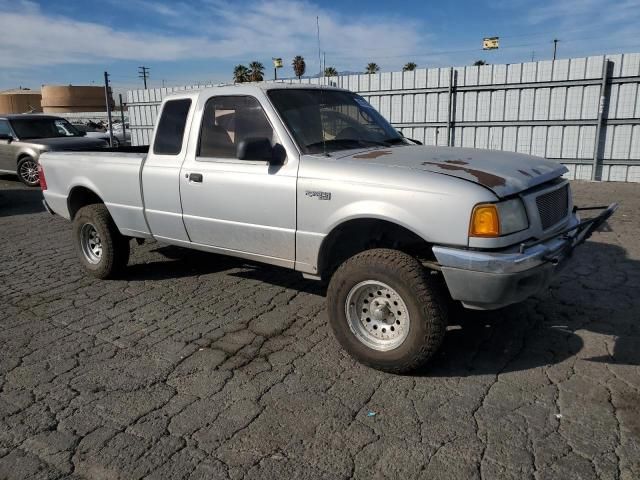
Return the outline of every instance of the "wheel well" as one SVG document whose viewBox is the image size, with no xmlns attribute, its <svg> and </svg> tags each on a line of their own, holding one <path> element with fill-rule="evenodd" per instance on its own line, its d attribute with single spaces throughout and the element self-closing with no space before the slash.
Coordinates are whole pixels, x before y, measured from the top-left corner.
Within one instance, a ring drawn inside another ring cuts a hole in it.
<svg viewBox="0 0 640 480">
<path fill-rule="evenodd" d="M 72 221 L 79 209 L 87 205 L 94 204 L 104 204 L 103 200 L 95 193 L 91 190 L 85 187 L 74 187 L 70 193 L 67 200 L 69 213 Z"/>
<path fill-rule="evenodd" d="M 378 219 L 363 218 L 348 221 L 334 228 L 324 240 L 321 246 L 318 261 L 318 272 L 324 278 L 329 278 L 342 262 L 359 252 L 373 248 L 393 248 L 423 259 L 430 260 L 434 259 L 430 244 L 418 235 L 406 228 L 392 222 Z"/>
<path fill-rule="evenodd" d="M 20 162 L 23 158 L 33 158 L 33 156 L 28 153 L 22 153 L 17 157 L 16 164 Z"/>
</svg>

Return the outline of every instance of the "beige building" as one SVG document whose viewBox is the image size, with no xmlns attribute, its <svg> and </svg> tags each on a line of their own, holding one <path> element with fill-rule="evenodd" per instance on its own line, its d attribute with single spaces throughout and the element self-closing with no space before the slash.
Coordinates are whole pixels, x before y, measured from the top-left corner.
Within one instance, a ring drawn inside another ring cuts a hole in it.
<svg viewBox="0 0 640 480">
<path fill-rule="evenodd" d="M 79 86 L 69 85 L 65 86 L 43 85 L 42 90 L 42 108 L 45 113 L 91 112 L 95 112 L 106 111 L 104 87 L 96 86 Z M 114 103 L 111 94 L 109 100 L 113 109 Z"/>
<path fill-rule="evenodd" d="M 34 112 L 41 112 L 41 94 L 37 91 L 26 89 L 14 89 L 0 92 L 0 114 L 14 114 Z"/>
</svg>

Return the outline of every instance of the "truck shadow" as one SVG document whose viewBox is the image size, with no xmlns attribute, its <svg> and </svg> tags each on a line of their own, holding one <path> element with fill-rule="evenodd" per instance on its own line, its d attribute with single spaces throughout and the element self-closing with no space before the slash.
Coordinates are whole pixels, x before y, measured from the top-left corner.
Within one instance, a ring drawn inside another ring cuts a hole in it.
<svg viewBox="0 0 640 480">
<path fill-rule="evenodd" d="M 5 217 L 38 213 L 43 212 L 44 208 L 42 204 L 42 191 L 38 188 L 31 188 L 23 186 L 16 177 L 0 175 L 0 180 L 9 183 L 10 187 L 6 189 L 0 189 L 0 217 Z M 12 186 L 15 182 L 15 188 Z"/>
<path fill-rule="evenodd" d="M 628 258 L 625 249 L 615 245 L 587 241 L 576 253 L 572 262 L 553 283 L 549 290 L 523 303 L 492 312 L 454 311 L 443 347 L 425 368 L 413 375 L 458 377 L 520 371 L 557 364 L 576 356 L 585 361 L 611 364 L 640 365 L 640 325 L 636 319 L 640 310 L 640 262 Z M 325 286 L 319 282 L 306 280 L 298 273 L 282 268 L 266 266 L 231 257 L 220 256 L 177 247 L 162 247 L 153 250 L 171 260 L 130 266 L 126 273 L 127 279 L 166 279 L 222 272 L 235 277 L 301 291 L 318 296 L 325 296 Z M 608 335 L 609 346 L 604 355 L 601 341 L 592 353 L 583 340 L 590 333 Z"/>
<path fill-rule="evenodd" d="M 425 369 L 415 374 L 427 376 L 463 376 L 493 374 L 526 370 L 560 363 L 577 355 L 582 361 L 640 366 L 640 325 L 637 320 L 640 309 L 640 262 L 628 258 L 625 250 L 619 246 L 588 241 L 576 253 L 572 262 L 552 284 L 550 290 L 523 303 L 492 312 L 465 311 L 454 316 L 442 349 Z M 608 339 L 586 344 L 584 340 L 591 333 L 606 335 Z"/>
</svg>

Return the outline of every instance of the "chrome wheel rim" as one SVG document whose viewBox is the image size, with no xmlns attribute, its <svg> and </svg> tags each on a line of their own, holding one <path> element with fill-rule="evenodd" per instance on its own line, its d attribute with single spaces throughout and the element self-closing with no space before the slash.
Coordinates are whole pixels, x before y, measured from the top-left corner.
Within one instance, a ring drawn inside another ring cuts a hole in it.
<svg viewBox="0 0 640 480">
<path fill-rule="evenodd" d="M 39 181 L 38 171 L 36 161 L 29 160 L 21 163 L 19 174 L 20 176 L 29 183 L 33 184 Z"/>
<path fill-rule="evenodd" d="M 397 291 L 384 283 L 374 280 L 367 280 L 357 284 L 351 289 L 346 298 L 345 311 L 350 329 L 359 341 L 368 347 L 378 351 L 388 351 L 399 347 L 405 340 L 409 332 L 410 324 L 410 318 L 406 304 Z"/>
<path fill-rule="evenodd" d="M 101 239 L 95 227 L 91 224 L 87 223 L 82 226 L 81 231 L 80 240 L 84 257 L 92 264 L 96 264 L 100 262 L 102 255 L 102 246 Z"/>
</svg>

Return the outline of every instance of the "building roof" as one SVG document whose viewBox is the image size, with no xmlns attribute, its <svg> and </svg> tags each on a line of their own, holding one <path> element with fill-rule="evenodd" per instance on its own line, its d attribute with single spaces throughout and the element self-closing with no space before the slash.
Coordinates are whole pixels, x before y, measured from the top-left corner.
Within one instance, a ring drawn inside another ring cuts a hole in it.
<svg viewBox="0 0 640 480">
<path fill-rule="evenodd" d="M 36 90 L 24 89 L 16 88 L 18 89 L 10 89 L 8 90 L 0 91 L 0 95 L 9 95 L 24 94 L 41 95 L 41 92 Z"/>
</svg>

